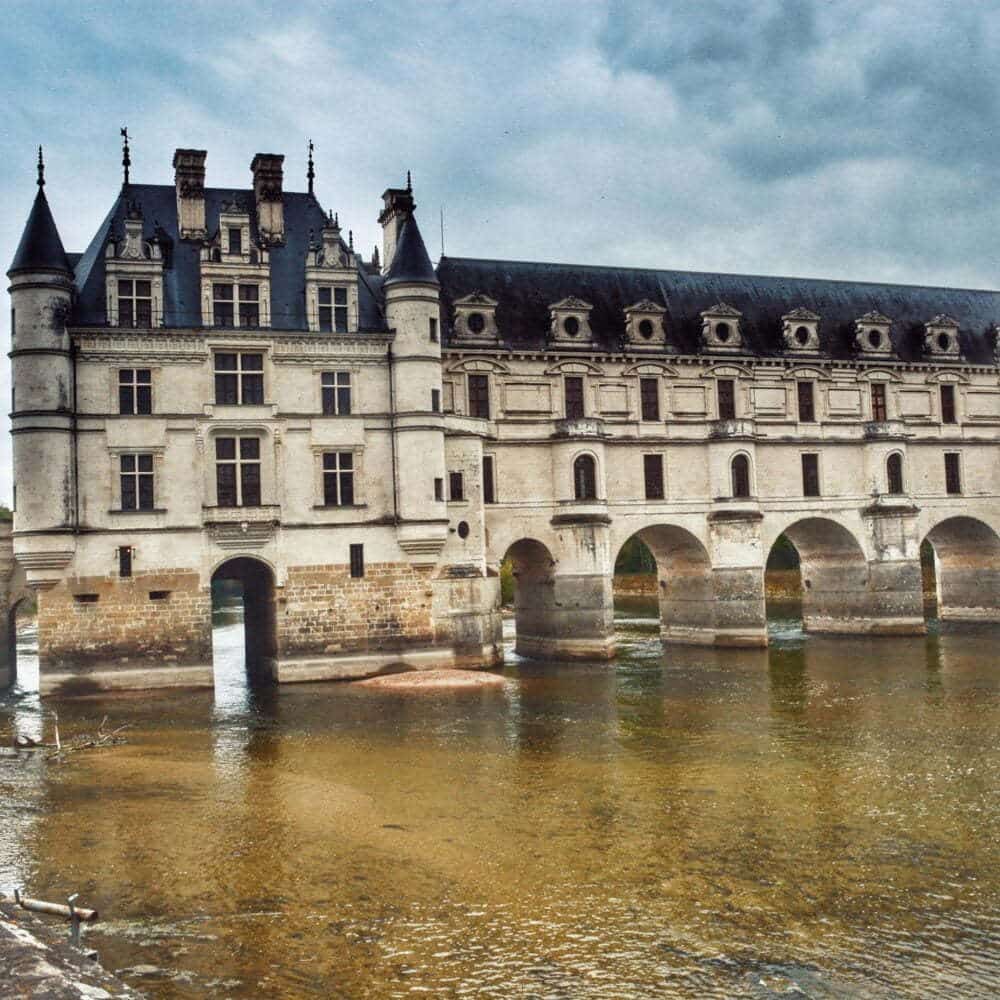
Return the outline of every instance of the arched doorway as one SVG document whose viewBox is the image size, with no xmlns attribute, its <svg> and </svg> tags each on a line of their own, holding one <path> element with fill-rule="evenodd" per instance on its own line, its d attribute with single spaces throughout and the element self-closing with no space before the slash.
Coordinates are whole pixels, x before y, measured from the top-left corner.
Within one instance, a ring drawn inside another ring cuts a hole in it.
<svg viewBox="0 0 1000 1000">
<path fill-rule="evenodd" d="M 922 561 L 924 569 L 925 613 L 936 616 L 942 622 L 1000 622 L 1000 536 L 986 523 L 972 517 L 956 516 L 940 522 L 928 532 L 921 547 Z"/>
<path fill-rule="evenodd" d="M 655 583 L 659 609 L 661 639 L 666 642 L 709 644 L 715 641 L 714 591 L 710 559 L 702 543 L 686 529 L 672 525 L 655 525 L 644 528 L 628 538 L 619 551 L 616 564 L 623 563 L 622 556 L 632 551 L 637 552 L 639 561 L 644 560 L 643 550 L 649 553 L 654 561 Z"/>
<path fill-rule="evenodd" d="M 863 549 L 853 534 L 841 524 L 825 518 L 805 518 L 787 527 L 773 545 L 768 558 L 768 568 L 773 566 L 777 550 L 784 553 L 781 561 L 791 570 L 796 559 L 788 549 L 789 545 L 798 557 L 798 570 L 801 581 L 801 618 L 803 628 L 808 631 L 831 632 L 854 632 L 864 630 L 859 624 L 870 617 L 868 598 L 868 565 Z M 768 599 L 768 615 L 772 614 L 778 602 Z M 788 608 L 787 604 L 783 612 L 787 618 Z"/>
<path fill-rule="evenodd" d="M 548 640 L 557 637 L 553 631 L 557 624 L 554 618 L 554 560 L 549 550 L 543 543 L 531 538 L 524 538 L 511 545 L 504 556 L 501 573 L 501 586 L 504 603 L 513 606 L 515 625 L 515 652 L 523 656 L 532 657 L 545 656 L 551 652 Z"/>
<path fill-rule="evenodd" d="M 34 594 L 26 593 L 15 600 L 8 610 L 7 627 L 6 663 L 0 667 L 0 690 L 15 686 L 24 691 L 37 691 L 39 683 L 38 668 L 38 650 L 37 599 Z"/>
<path fill-rule="evenodd" d="M 274 575 L 270 567 L 261 560 L 248 557 L 236 557 L 225 562 L 216 569 L 212 577 L 213 628 L 213 657 L 217 679 L 224 672 L 231 679 L 241 669 L 247 682 L 252 685 L 270 684 L 277 681 L 277 637 Z M 218 643 L 219 627 L 241 625 L 242 639 L 234 650 Z"/>
</svg>

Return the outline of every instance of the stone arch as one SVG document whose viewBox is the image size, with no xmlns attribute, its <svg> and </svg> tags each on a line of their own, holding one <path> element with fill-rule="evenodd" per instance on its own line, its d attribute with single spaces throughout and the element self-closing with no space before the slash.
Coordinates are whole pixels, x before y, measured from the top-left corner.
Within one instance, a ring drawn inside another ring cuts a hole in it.
<svg viewBox="0 0 1000 1000">
<path fill-rule="evenodd" d="M 213 584 L 221 580 L 235 581 L 241 585 L 243 603 L 245 667 L 248 681 L 252 684 L 269 684 L 277 681 L 277 661 L 278 657 L 275 573 L 266 561 L 255 556 L 238 555 L 225 560 L 214 569 L 211 579 Z"/>
<path fill-rule="evenodd" d="M 657 582 L 662 638 L 664 642 L 710 644 L 715 641 L 714 591 L 711 560 L 705 547 L 697 537 L 685 528 L 670 524 L 653 524 L 634 532 L 629 538 L 638 537 L 652 553 L 657 565 Z M 615 560 L 625 542 L 616 551 Z"/>
<path fill-rule="evenodd" d="M 599 465 L 596 457 L 592 451 L 583 451 L 574 456 L 572 466 L 572 477 L 574 492 L 574 499 L 579 500 L 598 500 Z"/>
<path fill-rule="evenodd" d="M 898 496 L 905 493 L 905 466 L 904 457 L 901 451 L 895 449 L 886 456 L 885 470 L 886 492 L 890 495 Z"/>
<path fill-rule="evenodd" d="M 7 630 L 5 648 L 1 651 L 5 660 L 0 665 L 0 690 L 17 685 L 24 682 L 23 672 L 19 676 L 17 622 L 18 612 L 28 604 L 34 604 L 38 598 L 32 593 L 25 589 L 12 595 L 7 610 L 6 626 Z"/>
<path fill-rule="evenodd" d="M 514 609 L 516 634 L 515 651 L 520 655 L 530 657 L 549 655 L 555 620 L 554 584 L 556 561 L 547 545 L 534 538 L 524 537 L 511 544 L 505 552 L 502 562 L 510 561 L 514 580 Z"/>
<path fill-rule="evenodd" d="M 943 621 L 962 622 L 1000 621 L 1000 536 L 988 523 L 970 516 L 961 515 L 943 518 L 926 533 L 924 540 L 929 542 L 934 554 L 934 573 L 939 618 Z"/>
<path fill-rule="evenodd" d="M 747 499 L 753 495 L 753 467 L 749 454 L 744 451 L 734 453 L 730 460 L 730 479 L 731 497 L 739 499 Z"/>
<path fill-rule="evenodd" d="M 802 585 L 802 625 L 807 631 L 830 632 L 855 632 L 868 630 L 863 623 L 870 617 L 868 594 L 869 577 L 868 562 L 862 544 L 848 528 L 836 521 L 823 517 L 807 517 L 791 523 L 781 532 L 795 548 L 799 556 Z"/>
</svg>

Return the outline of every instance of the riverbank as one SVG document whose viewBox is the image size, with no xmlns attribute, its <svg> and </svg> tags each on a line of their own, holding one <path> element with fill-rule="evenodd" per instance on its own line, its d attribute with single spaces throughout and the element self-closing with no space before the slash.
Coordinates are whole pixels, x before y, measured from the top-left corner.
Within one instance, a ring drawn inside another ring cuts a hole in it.
<svg viewBox="0 0 1000 1000">
<path fill-rule="evenodd" d="M 27 998 L 34 1000 L 103 1000 L 117 997 L 138 998 L 143 996 L 113 977 L 83 951 L 73 948 L 68 941 L 68 924 L 50 925 L 26 912 L 11 901 L 0 898 L 0 967 L 4 974 L 0 984 L 0 1000 Z"/>
</svg>

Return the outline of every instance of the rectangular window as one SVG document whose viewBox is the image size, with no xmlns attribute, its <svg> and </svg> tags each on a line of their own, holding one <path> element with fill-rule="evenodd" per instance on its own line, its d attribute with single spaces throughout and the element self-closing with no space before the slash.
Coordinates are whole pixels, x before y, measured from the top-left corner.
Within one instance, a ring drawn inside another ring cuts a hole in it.
<svg viewBox="0 0 1000 1000">
<path fill-rule="evenodd" d="M 213 287 L 213 324 L 218 327 L 234 327 L 234 307 L 233 286 L 229 284 L 215 283 Z"/>
<path fill-rule="evenodd" d="M 731 379 L 717 379 L 717 392 L 718 414 L 720 420 L 732 420 L 736 418 L 735 399 L 735 382 Z"/>
<path fill-rule="evenodd" d="M 659 421 L 660 417 L 659 396 L 659 380 L 655 378 L 640 378 L 641 420 L 646 421 Z"/>
<path fill-rule="evenodd" d="M 132 550 L 131 546 L 122 546 L 118 548 L 119 574 L 119 578 L 128 578 L 132 576 Z"/>
<path fill-rule="evenodd" d="M 959 453 L 945 453 L 944 457 L 945 467 L 946 492 L 951 495 L 957 495 L 962 493 L 960 463 L 960 458 Z"/>
<path fill-rule="evenodd" d="M 876 422 L 885 422 L 887 419 L 887 400 L 886 385 L 883 383 L 872 383 L 871 388 L 872 420 Z"/>
<path fill-rule="evenodd" d="M 318 290 L 319 320 L 319 329 L 324 332 L 348 332 L 348 292 L 346 287 L 330 286 L 321 286 Z"/>
<path fill-rule="evenodd" d="M 240 284 L 238 288 L 239 296 L 239 327 L 259 327 L 259 287 L 255 284 Z"/>
<path fill-rule="evenodd" d="M 450 501 L 460 501 L 464 500 L 464 487 L 463 474 L 460 472 L 449 472 L 449 497 Z"/>
<path fill-rule="evenodd" d="M 120 456 L 121 510 L 152 510 L 154 506 L 153 471 L 153 454 L 126 454 Z"/>
<path fill-rule="evenodd" d="M 469 415 L 475 417 L 489 419 L 490 415 L 489 387 L 488 376 L 484 374 L 469 374 L 468 379 Z"/>
<path fill-rule="evenodd" d="M 324 415 L 349 415 L 351 411 L 351 376 L 349 372 L 322 372 L 321 377 L 322 411 Z"/>
<path fill-rule="evenodd" d="M 362 544 L 350 544 L 350 576 L 353 578 L 364 578 L 364 556 Z"/>
<path fill-rule="evenodd" d="M 443 478 L 437 477 L 433 479 L 434 489 L 434 497 L 435 501 L 443 501 L 444 497 Z"/>
<path fill-rule="evenodd" d="M 242 230 L 238 227 L 229 227 L 228 232 L 229 254 L 242 255 Z"/>
<path fill-rule="evenodd" d="M 583 378 L 578 376 L 567 376 L 564 380 L 565 419 L 582 419 L 585 415 Z"/>
<path fill-rule="evenodd" d="M 118 325 L 124 327 L 150 327 L 152 322 L 152 303 L 151 282 L 147 280 L 128 280 L 118 280 L 118 312 L 119 316 Z"/>
<path fill-rule="evenodd" d="M 441 393 L 439 389 L 431 389 L 431 408 L 434 413 L 439 413 L 441 409 Z"/>
<path fill-rule="evenodd" d="M 955 389 L 953 385 L 940 385 L 941 412 L 941 419 L 943 423 L 950 424 L 957 423 L 955 397 Z"/>
<path fill-rule="evenodd" d="M 215 365 L 215 403 L 222 405 L 258 405 L 263 403 L 263 355 L 258 353 L 216 353 L 214 357 Z"/>
<path fill-rule="evenodd" d="M 438 331 L 438 319 L 432 316 L 429 320 L 429 338 L 431 342 L 437 342 L 439 338 Z"/>
<path fill-rule="evenodd" d="M 663 500 L 665 495 L 664 488 L 663 459 L 660 454 L 643 455 L 645 497 L 649 500 Z"/>
<path fill-rule="evenodd" d="M 221 507 L 261 506 L 260 439 L 255 437 L 220 437 L 215 440 L 216 460 L 217 503 Z"/>
<path fill-rule="evenodd" d="M 798 382 L 797 387 L 798 409 L 798 420 L 801 422 L 815 422 L 814 387 L 812 382 Z"/>
<path fill-rule="evenodd" d="M 354 502 L 354 473 L 353 452 L 327 452 L 323 454 L 323 475 L 324 505 L 329 506 L 352 506 Z"/>
<path fill-rule="evenodd" d="M 143 415 L 151 413 L 151 369 L 120 369 L 118 382 L 119 396 L 119 412 L 123 415 Z"/>
<path fill-rule="evenodd" d="M 483 455 L 483 502 L 486 504 L 493 504 L 496 502 L 495 497 L 495 480 L 494 457 L 491 455 Z"/>
<path fill-rule="evenodd" d="M 820 497 L 819 463 L 817 454 L 802 454 L 801 458 L 803 489 L 803 495 L 807 497 Z"/>
</svg>

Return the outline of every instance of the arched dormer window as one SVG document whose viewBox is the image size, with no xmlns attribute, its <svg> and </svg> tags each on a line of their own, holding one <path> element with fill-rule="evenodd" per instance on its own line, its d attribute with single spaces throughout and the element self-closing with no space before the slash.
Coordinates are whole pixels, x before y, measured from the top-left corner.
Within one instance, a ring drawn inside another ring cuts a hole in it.
<svg viewBox="0 0 1000 1000">
<path fill-rule="evenodd" d="M 592 455 L 582 454 L 575 459 L 573 469 L 575 499 L 580 500 L 592 500 L 597 498 L 596 485 L 596 464 Z"/>
<path fill-rule="evenodd" d="M 890 495 L 904 494 L 903 463 L 902 455 L 899 452 L 889 455 L 886 464 L 887 488 Z"/>
<path fill-rule="evenodd" d="M 732 494 L 733 498 L 747 498 L 751 497 L 750 478 L 750 463 L 747 455 L 739 454 L 732 459 L 731 466 Z"/>
</svg>

